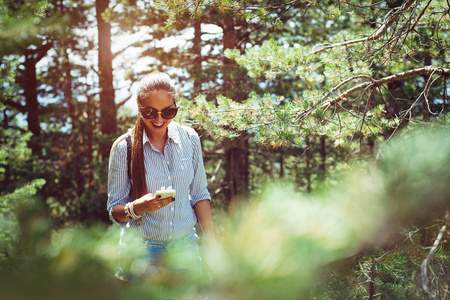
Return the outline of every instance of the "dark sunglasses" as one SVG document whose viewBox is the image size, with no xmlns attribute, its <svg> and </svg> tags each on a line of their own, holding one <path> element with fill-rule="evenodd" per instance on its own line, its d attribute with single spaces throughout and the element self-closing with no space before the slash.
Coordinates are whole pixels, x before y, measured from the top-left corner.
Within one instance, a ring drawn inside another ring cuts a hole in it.
<svg viewBox="0 0 450 300">
<path fill-rule="evenodd" d="M 152 107 L 143 107 L 141 106 L 140 108 L 142 116 L 147 119 L 153 119 L 157 117 L 158 113 L 160 113 L 163 119 L 171 119 L 175 117 L 177 115 L 178 109 L 177 107 L 172 107 L 166 108 L 161 111 L 159 111 L 156 109 Z"/>
</svg>

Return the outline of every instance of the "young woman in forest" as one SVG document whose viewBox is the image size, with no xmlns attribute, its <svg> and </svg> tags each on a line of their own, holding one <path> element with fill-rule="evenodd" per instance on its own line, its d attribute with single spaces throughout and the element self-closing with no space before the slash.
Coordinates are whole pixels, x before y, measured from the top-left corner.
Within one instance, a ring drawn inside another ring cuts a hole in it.
<svg viewBox="0 0 450 300">
<path fill-rule="evenodd" d="M 116 140 L 111 149 L 108 180 L 108 198 L 107 207 L 111 220 L 120 225 L 123 232 L 129 227 L 142 237 L 146 248 L 146 258 L 150 270 L 163 265 L 170 271 L 201 270 L 201 262 L 198 246 L 198 239 L 194 226 L 199 222 L 208 243 L 215 243 L 210 204 L 210 195 L 207 189 L 207 183 L 199 137 L 195 131 L 172 120 L 176 115 L 178 109 L 175 102 L 175 88 L 169 76 L 163 73 L 155 72 L 147 75 L 140 81 L 137 92 L 137 103 L 139 110 L 134 128 Z M 155 196 L 156 191 L 162 187 L 175 189 L 174 197 Z M 131 149 L 131 160 L 127 161 L 127 143 Z M 172 256 L 179 259 L 168 260 Z"/>
</svg>

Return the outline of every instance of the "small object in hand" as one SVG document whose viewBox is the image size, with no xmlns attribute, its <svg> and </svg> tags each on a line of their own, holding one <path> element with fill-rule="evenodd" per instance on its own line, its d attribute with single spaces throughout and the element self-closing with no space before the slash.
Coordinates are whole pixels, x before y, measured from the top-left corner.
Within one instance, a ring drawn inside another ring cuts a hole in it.
<svg viewBox="0 0 450 300">
<path fill-rule="evenodd" d="M 175 190 L 170 186 L 166 188 L 162 186 L 160 190 L 156 191 L 155 195 L 159 198 L 159 197 L 157 196 L 161 196 L 160 198 L 166 198 L 173 197 L 175 194 Z"/>
</svg>

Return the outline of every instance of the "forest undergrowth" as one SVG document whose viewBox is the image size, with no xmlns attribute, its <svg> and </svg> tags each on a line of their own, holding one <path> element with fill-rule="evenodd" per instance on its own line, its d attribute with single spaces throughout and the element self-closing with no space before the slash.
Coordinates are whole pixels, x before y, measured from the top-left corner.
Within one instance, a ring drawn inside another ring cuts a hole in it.
<svg viewBox="0 0 450 300">
<path fill-rule="evenodd" d="M 132 284 L 122 282 L 112 276 L 119 260 L 119 229 L 114 226 L 98 225 L 94 226 L 74 225 L 56 229 L 44 211 L 43 200 L 32 196 L 43 183 L 38 181 L 1 198 L 2 232 L 0 271 L 2 293 L 10 299 L 68 299 L 80 297 L 122 299 L 130 296 L 158 298 L 162 295 L 185 299 L 198 297 L 199 293 L 208 299 L 444 299 L 450 298 L 449 283 L 448 213 L 450 194 L 450 132 L 445 129 L 433 128 L 412 130 L 397 136 L 379 150 L 379 159 L 370 162 L 356 163 L 333 184 L 327 184 L 312 193 L 300 193 L 292 186 L 282 182 L 265 186 L 251 201 L 228 212 L 215 212 L 215 222 L 220 246 L 213 249 L 202 244 L 205 276 L 200 282 L 198 290 L 188 276 L 161 273 L 159 277 L 150 280 L 143 278 Z M 121 263 L 126 266 L 139 278 L 142 272 L 138 248 L 129 247 L 126 251 L 122 250 Z"/>
</svg>

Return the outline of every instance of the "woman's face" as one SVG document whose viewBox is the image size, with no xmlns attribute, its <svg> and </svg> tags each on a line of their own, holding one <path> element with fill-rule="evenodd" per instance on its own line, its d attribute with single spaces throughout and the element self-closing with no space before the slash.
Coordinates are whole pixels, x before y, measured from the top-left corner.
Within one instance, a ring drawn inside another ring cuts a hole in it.
<svg viewBox="0 0 450 300">
<path fill-rule="evenodd" d="M 162 91 L 156 91 L 158 92 L 153 92 L 139 103 L 139 100 L 138 103 L 139 111 L 141 111 L 141 107 L 151 107 L 155 109 L 159 112 L 166 108 L 175 107 L 174 101 L 172 97 L 169 93 Z M 167 127 L 172 120 L 173 119 L 164 119 L 161 114 L 162 113 L 157 113 L 156 117 L 152 119 L 143 118 L 145 124 L 148 131 L 148 133 L 157 135 L 161 134 L 165 134 L 167 131 Z"/>
</svg>

